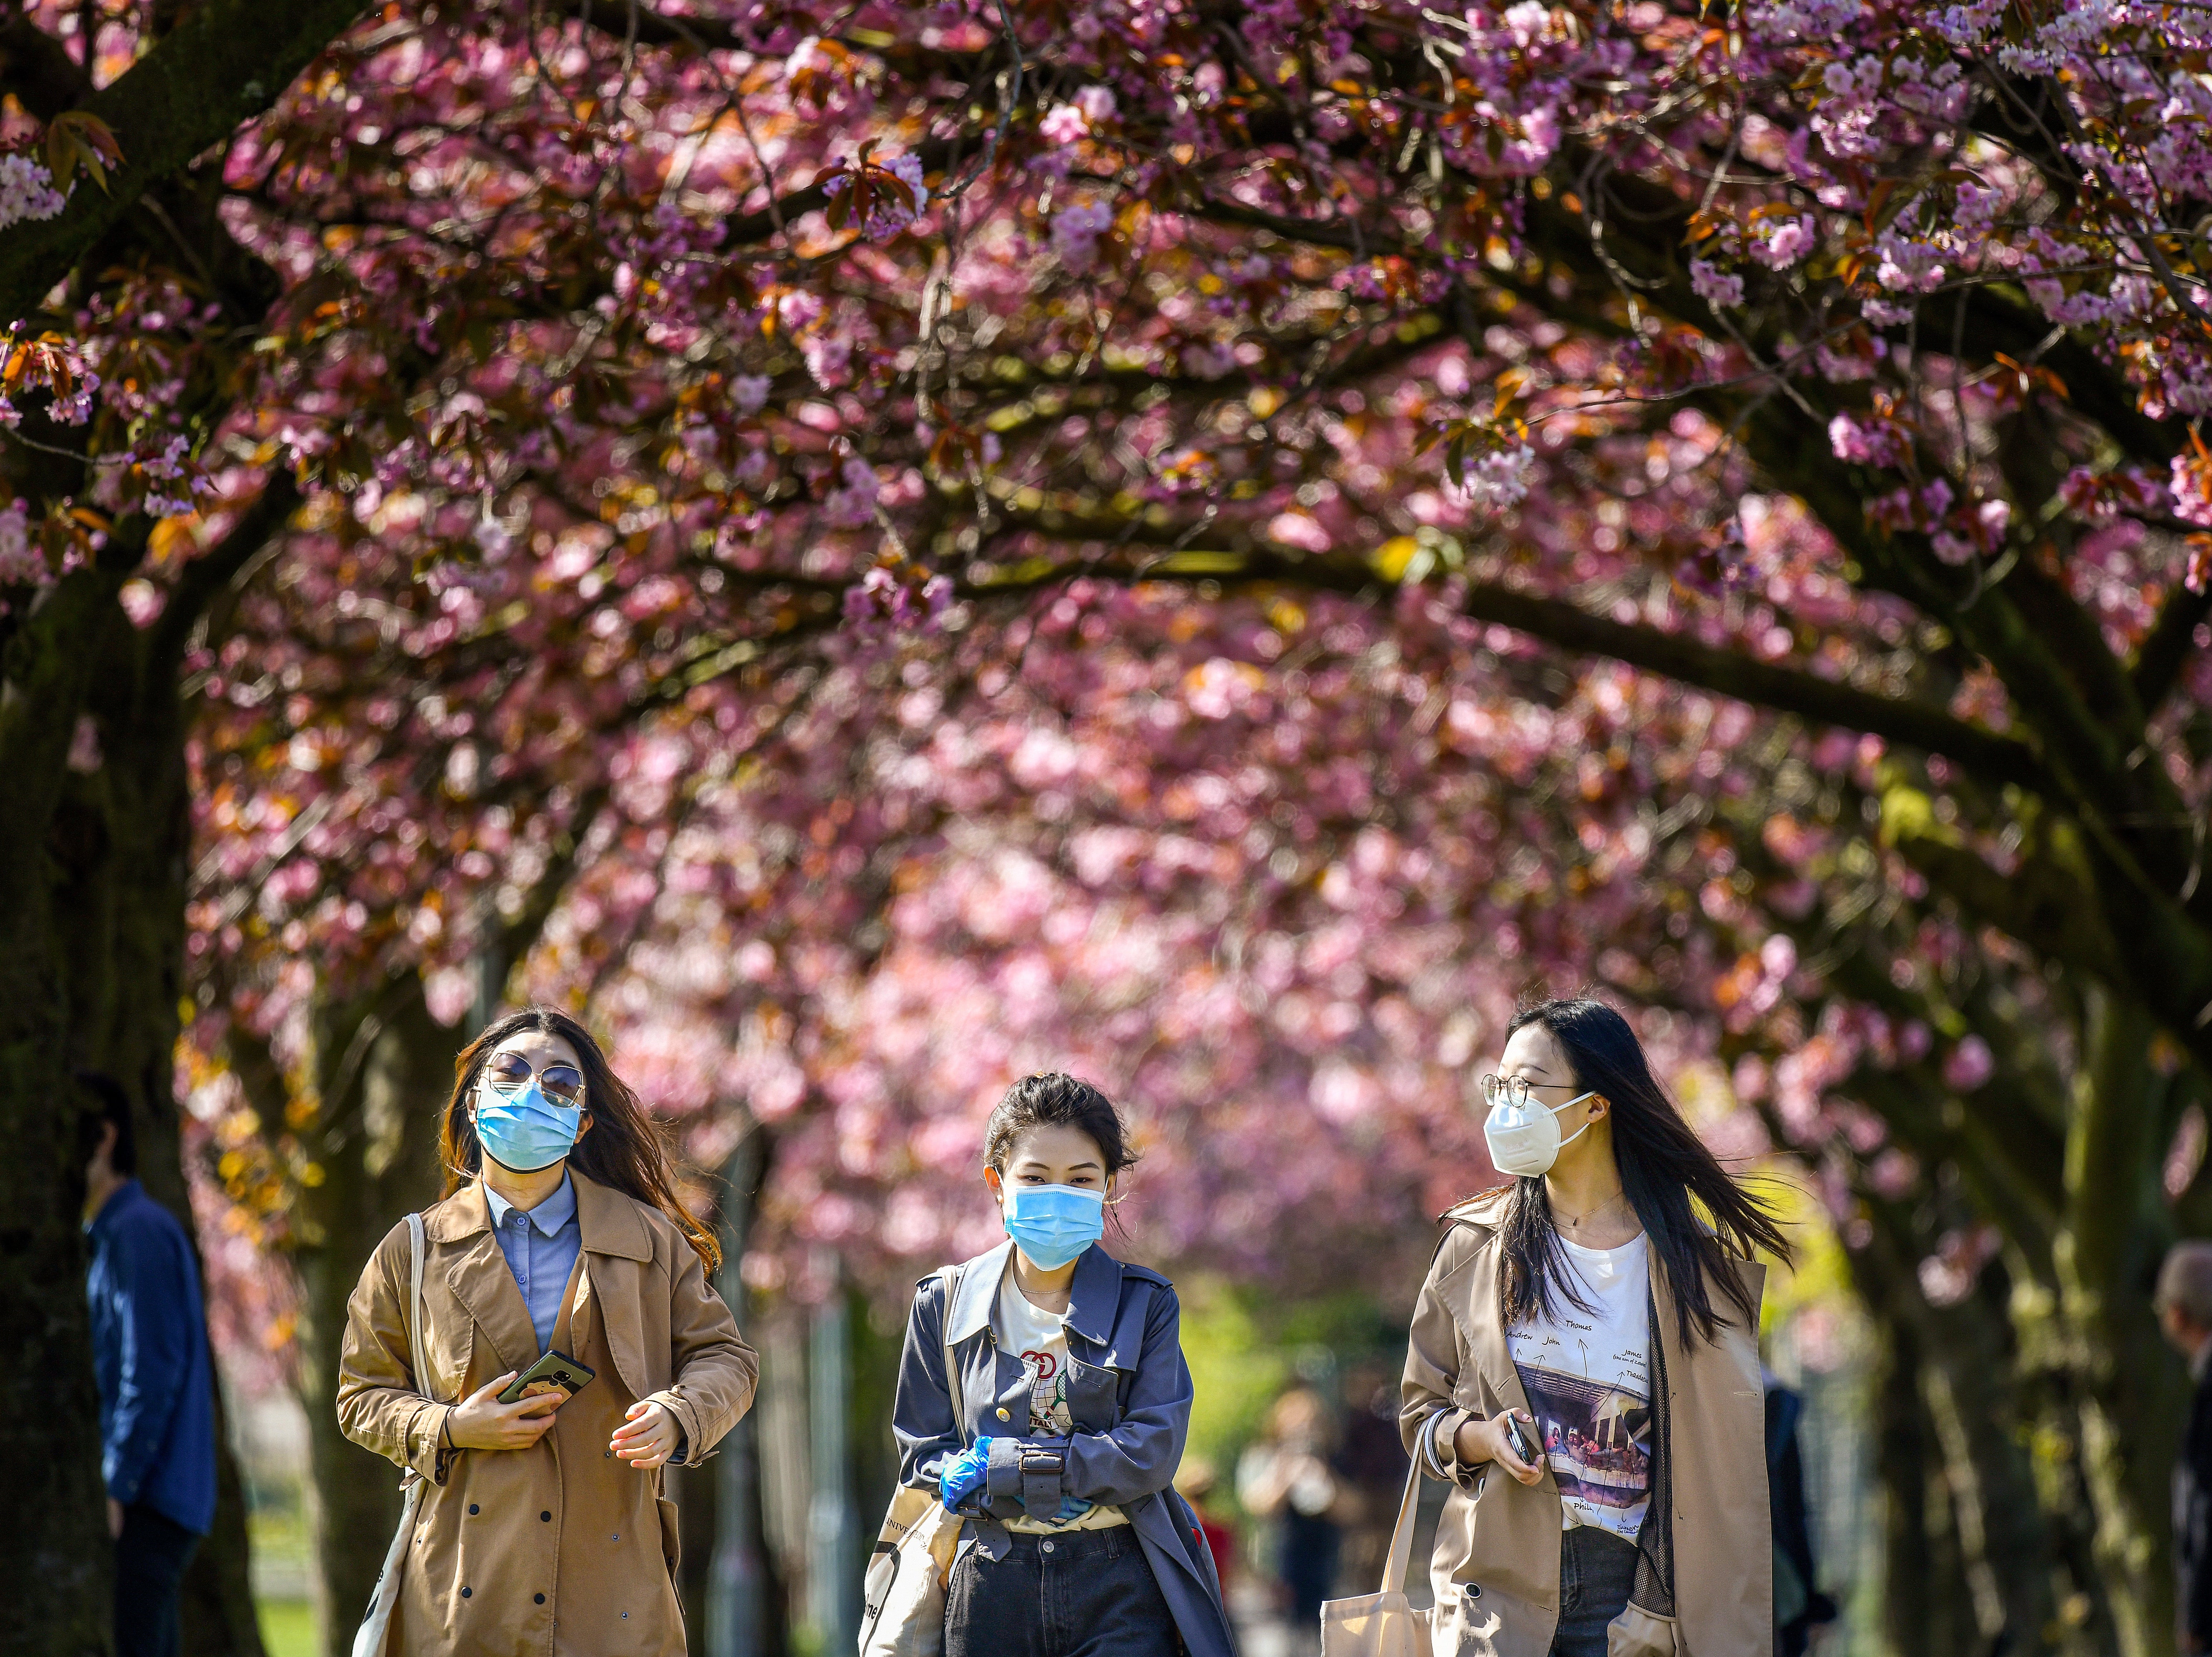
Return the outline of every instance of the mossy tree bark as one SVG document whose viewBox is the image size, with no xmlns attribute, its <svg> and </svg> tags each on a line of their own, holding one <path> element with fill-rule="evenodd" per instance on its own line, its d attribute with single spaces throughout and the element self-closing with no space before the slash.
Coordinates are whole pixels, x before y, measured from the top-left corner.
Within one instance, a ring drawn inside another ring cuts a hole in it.
<svg viewBox="0 0 2212 1657">
<path fill-rule="evenodd" d="M 0 1480 L 19 1494 L 16 1557 L 27 1563 L 20 1590 L 0 1598 L 0 1648 L 28 1654 L 104 1651 L 110 1613 L 98 1418 L 83 1285 L 83 1104 L 70 1072 L 85 1067 L 114 1075 L 131 1097 L 142 1181 L 190 1226 L 173 1065 L 183 976 L 184 908 L 190 835 L 179 669 L 191 625 L 282 523 L 295 497 L 282 481 L 179 586 L 170 612 L 143 631 L 126 617 L 116 597 L 138 553 L 125 525 L 100 566 L 68 576 L 6 640 L 0 718 L 0 1128 L 15 1153 L 0 1162 L 0 1241 L 9 1290 L 0 1305 L 0 1381 L 13 1405 L 0 1431 Z M 220 1442 L 222 1508 L 186 1587 L 189 1649 L 258 1657 L 261 1648 L 246 1583 L 244 1519 L 236 1472 Z"/>
</svg>

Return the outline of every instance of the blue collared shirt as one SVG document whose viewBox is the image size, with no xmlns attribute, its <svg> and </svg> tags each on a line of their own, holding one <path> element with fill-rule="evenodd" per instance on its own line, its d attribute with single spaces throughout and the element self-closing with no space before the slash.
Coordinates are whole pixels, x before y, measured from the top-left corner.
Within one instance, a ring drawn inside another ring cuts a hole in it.
<svg viewBox="0 0 2212 1657">
<path fill-rule="evenodd" d="M 518 1210 L 486 1185 L 484 1191 L 494 1229 L 531 1317 L 541 1353 L 548 1349 L 558 1319 L 563 1293 L 581 1248 L 574 1182 L 565 1173 L 561 1187 L 530 1211 Z"/>
<path fill-rule="evenodd" d="M 190 1240 L 179 1219 L 131 1179 L 112 1193 L 87 1228 L 91 1254 L 88 1285 L 102 1438 L 103 1473 L 109 1496 L 125 1504 L 144 1503 L 189 1531 L 204 1535 L 210 1531 L 216 1497 L 211 1365 L 199 1279 Z"/>
</svg>

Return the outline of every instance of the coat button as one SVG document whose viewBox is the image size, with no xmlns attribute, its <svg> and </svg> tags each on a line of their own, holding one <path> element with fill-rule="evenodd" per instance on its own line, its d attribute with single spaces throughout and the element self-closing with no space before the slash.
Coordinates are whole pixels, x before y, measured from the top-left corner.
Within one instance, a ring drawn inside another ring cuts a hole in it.
<svg viewBox="0 0 2212 1657">
<path fill-rule="evenodd" d="M 545 1595 L 542 1593 L 538 1593 L 533 1597 L 536 1604 L 542 1605 L 545 1603 Z"/>
<path fill-rule="evenodd" d="M 550 1522 L 551 1516 L 550 1510 L 541 1511 L 541 1521 Z"/>
<path fill-rule="evenodd" d="M 469 1587 L 464 1587 L 461 1591 L 461 1596 L 465 1599 L 471 1597 L 472 1591 Z"/>
<path fill-rule="evenodd" d="M 996 1411 L 996 1416 L 998 1419 L 1003 1422 L 1010 1419 L 1010 1412 L 1006 1407 L 1000 1406 Z"/>
<path fill-rule="evenodd" d="M 472 1516 L 478 1514 L 480 1510 L 478 1504 L 473 1503 L 469 1505 L 468 1513 Z"/>
</svg>

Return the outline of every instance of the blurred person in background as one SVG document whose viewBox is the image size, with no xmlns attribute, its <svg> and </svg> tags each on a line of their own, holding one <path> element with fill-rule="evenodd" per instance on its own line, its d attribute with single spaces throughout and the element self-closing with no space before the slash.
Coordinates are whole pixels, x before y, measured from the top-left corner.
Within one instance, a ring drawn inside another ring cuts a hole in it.
<svg viewBox="0 0 2212 1657">
<path fill-rule="evenodd" d="M 1403 1441 L 1431 1474 L 1454 1487 L 1437 1528 L 1431 1572 L 1439 1616 L 1486 1629 L 1494 1657 L 1769 1657 L 1774 1643 L 1773 1558 L 1757 1327 L 1764 1272 L 1754 1249 L 1788 1258 L 1787 1242 L 1770 1213 L 1730 1178 L 1671 1102 L 1626 1020 L 1604 1003 L 1580 998 L 1526 1007 L 1513 1019 L 1497 1074 L 1483 1078 L 1485 1138 L 1492 1164 L 1511 1184 L 1455 1207 L 1416 1304 L 1401 1392 Z"/>
<path fill-rule="evenodd" d="M 423 1375 L 412 1371 L 410 1226 L 398 1224 L 374 1253 L 349 1302 L 336 1401 L 345 1435 L 428 1481 L 401 1570 L 386 1657 L 464 1653 L 480 1657 L 684 1657 L 687 1642 L 673 1577 L 678 1556 L 677 1507 L 661 1496 L 665 1466 L 697 1466 L 751 1405 L 759 1364 L 706 1275 L 720 1259 L 714 1237 L 683 1203 L 664 1136 L 586 1029 L 559 1010 L 537 1006 L 506 1014 L 460 1053 L 440 1135 L 448 1195 L 424 1213 Z M 592 1371 L 574 1393 L 550 1385 L 504 1402 L 501 1392 L 548 1352 Z"/>
<path fill-rule="evenodd" d="M 937 1488 L 945 1509 L 964 1519 L 945 1588 L 943 1657 L 1233 1657 L 1235 1648 L 1212 1554 L 1173 1481 L 1188 1435 L 1194 1387 L 1180 1345 L 1180 1304 L 1169 1280 L 1148 1268 L 1121 1262 L 1102 1247 L 1107 1205 L 1133 1156 L 1117 1107 L 1092 1084 L 1051 1072 L 1018 1080 L 991 1113 L 984 1131 L 982 1180 L 1008 1235 L 1007 1241 L 920 1284 L 908 1320 L 892 1411 L 903 1485 Z"/>
<path fill-rule="evenodd" d="M 1367 1592 L 1382 1575 L 1386 1553 L 1407 1478 L 1407 1459 L 1398 1429 L 1398 1390 L 1395 1377 L 1379 1363 L 1364 1361 L 1347 1370 L 1344 1384 L 1345 1417 L 1335 1464 L 1346 1488 L 1337 1514 L 1344 1535 L 1338 1578 L 1353 1592 Z"/>
<path fill-rule="evenodd" d="M 1321 1606 L 1333 1593 L 1340 1557 L 1342 1532 L 1335 1516 L 1345 1490 L 1333 1462 L 1332 1423 L 1327 1405 L 1314 1388 L 1298 1384 L 1279 1395 L 1268 1411 L 1259 1439 L 1246 1448 L 1239 1460 L 1237 1479 L 1238 1498 L 1249 1514 L 1275 1525 L 1276 1569 L 1287 1599 L 1295 1649 L 1318 1649 Z"/>
<path fill-rule="evenodd" d="M 81 1117 L 90 1261 L 88 1277 L 109 1533 L 115 1541 L 114 1641 L 118 1657 L 173 1657 L 180 1644 L 179 1590 L 185 1569 L 211 1525 L 216 1499 L 212 1373 L 198 1272 L 191 1240 L 179 1220 L 138 1183 L 130 1100 L 113 1077 L 89 1071 L 77 1074 L 88 1105 Z"/>
<path fill-rule="evenodd" d="M 1765 1393 L 1765 1434 L 1774 1551 L 1774 1590 L 1777 1657 L 1804 1657 L 1815 1629 L 1833 1622 L 1838 1614 L 1834 1600 L 1819 1590 L 1803 1466 L 1797 1430 L 1803 1411 L 1802 1398 L 1771 1371 L 1762 1372 Z"/>
<path fill-rule="evenodd" d="M 2177 1591 L 2177 1642 L 2185 1657 L 2212 1649 L 2212 1241 L 2190 1241 L 2176 1244 L 2162 1263 L 2152 1302 L 2163 1333 L 2187 1363 L 2192 1383 L 2191 1402 L 2172 1482 Z"/>
</svg>

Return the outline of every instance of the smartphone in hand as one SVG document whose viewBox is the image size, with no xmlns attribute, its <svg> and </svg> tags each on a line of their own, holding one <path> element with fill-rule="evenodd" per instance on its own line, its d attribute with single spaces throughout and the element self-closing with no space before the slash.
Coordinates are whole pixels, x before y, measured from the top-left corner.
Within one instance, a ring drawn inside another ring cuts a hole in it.
<svg viewBox="0 0 2212 1657">
<path fill-rule="evenodd" d="M 1523 1463 L 1532 1466 L 1539 1465 L 1536 1454 L 1528 1437 L 1517 1416 L 1509 1409 L 1504 1417 L 1504 1429 L 1507 1441 L 1513 1452 Z"/>
<path fill-rule="evenodd" d="M 550 1393 L 558 1393 L 563 1404 L 595 1378 L 595 1371 L 560 1351 L 550 1350 L 520 1374 L 498 1395 L 500 1403 L 514 1404 L 526 1397 Z"/>
</svg>

